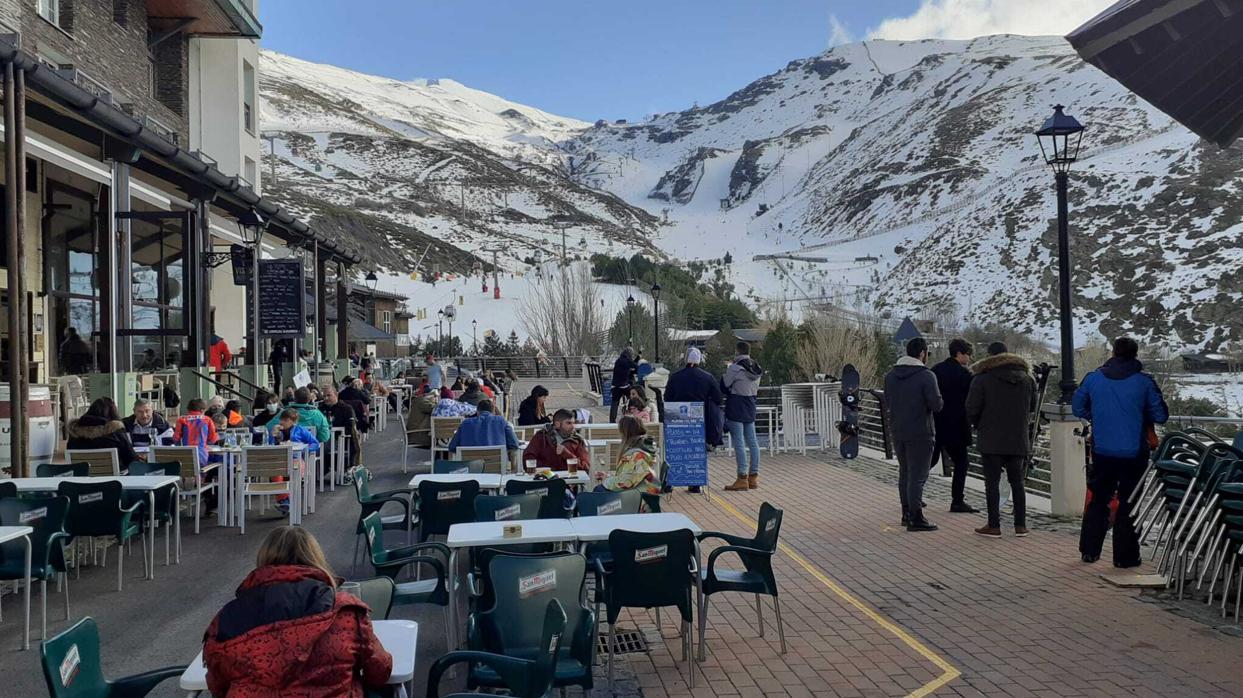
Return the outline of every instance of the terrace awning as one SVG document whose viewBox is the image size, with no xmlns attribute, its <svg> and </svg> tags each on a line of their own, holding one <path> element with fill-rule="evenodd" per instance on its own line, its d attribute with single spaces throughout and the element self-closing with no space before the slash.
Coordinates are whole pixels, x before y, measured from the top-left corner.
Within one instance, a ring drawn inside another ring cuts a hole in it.
<svg viewBox="0 0 1243 698">
<path fill-rule="evenodd" d="M 1226 148 L 1243 133 L 1243 4 L 1235 0 L 1122 0 L 1065 37 L 1084 59 L 1203 138 Z"/>
</svg>

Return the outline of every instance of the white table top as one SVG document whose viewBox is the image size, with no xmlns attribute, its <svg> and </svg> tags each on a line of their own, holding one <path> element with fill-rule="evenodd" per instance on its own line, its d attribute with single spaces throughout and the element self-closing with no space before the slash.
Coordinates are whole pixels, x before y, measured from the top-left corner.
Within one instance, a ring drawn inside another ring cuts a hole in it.
<svg viewBox="0 0 1243 698">
<path fill-rule="evenodd" d="M 757 405 L 755 409 L 758 412 L 776 412 L 780 409 L 776 406 L 769 405 L 767 406 L 761 405 Z"/>
<path fill-rule="evenodd" d="M 686 529 L 697 535 L 702 532 L 702 528 L 683 513 L 670 512 L 668 513 L 654 513 L 577 517 L 569 520 L 577 540 L 590 542 L 607 540 L 612 530 L 622 530 L 646 533 L 660 533 Z"/>
<path fill-rule="evenodd" d="M 522 544 L 573 541 L 576 537 L 569 519 L 532 519 L 516 521 L 499 521 L 455 524 L 450 527 L 446 543 L 450 548 L 473 547 L 486 545 L 495 546 Z M 503 528 L 507 525 L 522 525 L 522 533 L 520 537 L 507 538 L 503 537 Z"/>
<path fill-rule="evenodd" d="M 459 483 L 473 480 L 479 483 L 481 490 L 500 490 L 506 481 L 512 480 L 533 481 L 534 477 L 526 475 L 477 474 L 461 473 L 429 474 L 424 473 L 413 477 L 410 481 L 410 486 L 417 488 L 420 482 Z M 589 484 L 590 478 L 587 473 L 580 471 L 572 475 L 568 473 L 562 473 L 560 479 L 564 479 L 569 485 L 582 485 Z"/>
<path fill-rule="evenodd" d="M 14 478 L 8 481 L 15 484 L 18 491 L 55 491 L 61 482 L 69 482 L 93 484 L 109 480 L 121 481 L 123 490 L 140 491 L 147 491 L 157 489 L 180 482 L 180 478 L 175 476 L 159 475 L 138 476 L 60 477 Z"/>
<path fill-rule="evenodd" d="M 206 449 L 209 454 L 230 453 L 241 453 L 244 446 L 231 446 L 209 445 Z M 150 446 L 134 446 L 135 453 L 146 454 L 150 452 Z M 299 442 L 293 442 L 292 447 L 294 451 L 299 451 L 306 448 L 306 444 Z M 176 448 L 180 446 L 157 446 L 157 448 Z"/>
<path fill-rule="evenodd" d="M 393 656 L 393 669 L 388 681 L 390 685 L 403 683 L 410 680 L 414 675 L 418 632 L 418 623 L 407 620 L 376 620 L 372 622 L 375 633 L 382 645 Z M 207 691 L 207 672 L 201 649 L 181 676 L 179 682 L 180 689 L 187 691 Z"/>
<path fill-rule="evenodd" d="M 27 536 L 33 533 L 33 528 L 28 526 L 0 526 L 0 543 L 6 542 Z"/>
</svg>

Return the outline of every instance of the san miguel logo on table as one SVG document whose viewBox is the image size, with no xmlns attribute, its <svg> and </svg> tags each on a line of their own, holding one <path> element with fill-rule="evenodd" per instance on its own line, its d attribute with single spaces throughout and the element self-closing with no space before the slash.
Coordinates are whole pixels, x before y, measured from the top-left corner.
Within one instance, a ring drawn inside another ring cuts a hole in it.
<svg viewBox="0 0 1243 698">
<path fill-rule="evenodd" d="M 520 578 L 518 589 L 520 597 L 525 598 L 535 594 L 555 589 L 556 585 L 556 570 L 545 570 L 532 575 Z"/>
<path fill-rule="evenodd" d="M 636 549 L 634 558 L 636 563 L 643 564 L 648 564 L 656 562 L 667 557 L 668 549 L 668 545 L 662 545 L 646 548 Z"/>
</svg>

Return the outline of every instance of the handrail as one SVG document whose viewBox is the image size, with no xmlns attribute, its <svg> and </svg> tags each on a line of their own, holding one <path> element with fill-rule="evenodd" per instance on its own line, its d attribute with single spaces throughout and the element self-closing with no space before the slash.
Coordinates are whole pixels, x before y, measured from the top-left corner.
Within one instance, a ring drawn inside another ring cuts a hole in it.
<svg viewBox="0 0 1243 698">
<path fill-rule="evenodd" d="M 194 369 L 189 369 L 192 374 L 202 379 L 207 381 L 222 390 L 227 391 L 239 399 L 246 400 L 247 398 L 236 389 Z"/>
<path fill-rule="evenodd" d="M 251 388 L 256 392 L 264 388 L 245 379 L 238 373 L 229 370 L 225 370 L 220 372 L 233 378 Z M 202 375 L 198 374 L 195 375 Z"/>
</svg>

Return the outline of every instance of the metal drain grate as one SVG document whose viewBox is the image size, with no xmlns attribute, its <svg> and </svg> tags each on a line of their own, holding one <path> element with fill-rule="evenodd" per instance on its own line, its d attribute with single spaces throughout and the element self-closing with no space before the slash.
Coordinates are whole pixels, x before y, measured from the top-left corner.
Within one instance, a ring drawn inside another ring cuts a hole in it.
<svg viewBox="0 0 1243 698">
<path fill-rule="evenodd" d="M 645 653 L 649 651 L 648 643 L 641 632 L 632 630 L 620 630 L 615 633 L 614 642 L 615 654 Z M 607 656 L 609 649 L 609 635 L 605 631 L 598 634 L 598 655 Z"/>
</svg>

